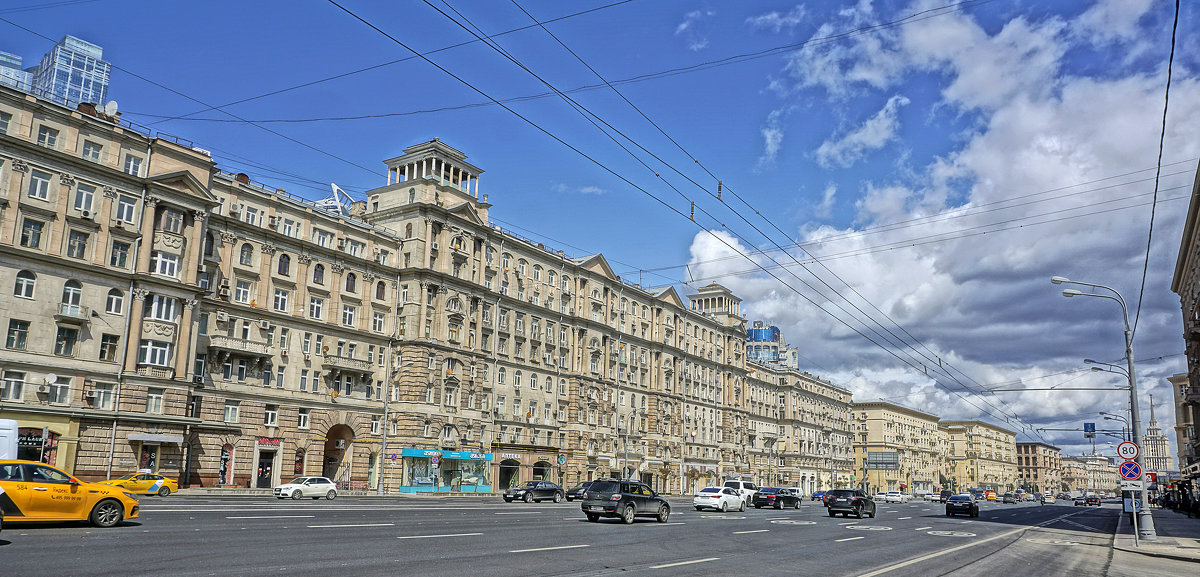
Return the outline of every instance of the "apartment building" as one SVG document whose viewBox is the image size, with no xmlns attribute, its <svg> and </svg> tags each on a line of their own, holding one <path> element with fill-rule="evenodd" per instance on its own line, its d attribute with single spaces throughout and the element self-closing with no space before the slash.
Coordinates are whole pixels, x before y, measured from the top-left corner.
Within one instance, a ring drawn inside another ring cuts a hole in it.
<svg viewBox="0 0 1200 577">
<path fill-rule="evenodd" d="M 1015 490 L 1019 484 L 1016 455 L 1016 432 L 986 422 L 975 420 L 959 421 L 942 421 L 940 426 L 946 430 L 950 449 L 947 469 L 957 490 L 976 488 L 1001 492 Z"/>
<path fill-rule="evenodd" d="M 1187 358 L 1187 373 L 1181 377 L 1188 381 L 1176 390 L 1177 398 L 1175 416 L 1177 422 L 1195 423 L 1200 421 L 1200 226 L 1200 200 L 1196 199 L 1200 191 L 1200 171 L 1197 171 L 1183 231 L 1171 288 L 1180 298 L 1183 327 L 1182 335 Z M 1200 438 L 1191 433 L 1188 446 L 1179 448 L 1181 476 L 1186 480 L 1200 478 L 1200 465 L 1196 464 L 1200 458 Z"/>
<path fill-rule="evenodd" d="M 1017 444 L 1016 453 L 1019 487 L 1031 492 L 1038 492 L 1054 494 L 1062 490 L 1062 463 L 1061 450 L 1057 447 L 1042 442 L 1022 442 Z"/>
<path fill-rule="evenodd" d="M 939 418 L 934 415 L 885 401 L 856 402 L 853 407 L 852 429 L 854 456 L 857 469 L 865 480 L 869 491 L 899 491 L 911 493 L 928 493 L 941 489 L 948 438 L 939 433 Z"/>
</svg>

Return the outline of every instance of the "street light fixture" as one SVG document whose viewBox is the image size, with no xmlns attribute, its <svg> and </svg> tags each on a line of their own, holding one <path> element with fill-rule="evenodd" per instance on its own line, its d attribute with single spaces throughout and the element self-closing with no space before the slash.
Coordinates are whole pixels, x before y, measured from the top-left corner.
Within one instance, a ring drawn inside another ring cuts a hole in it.
<svg viewBox="0 0 1200 577">
<path fill-rule="evenodd" d="M 1127 304 L 1118 291 L 1108 286 L 1097 284 L 1071 280 L 1061 276 L 1055 276 L 1050 279 L 1052 284 L 1074 284 L 1104 290 L 1111 294 L 1086 293 L 1073 289 L 1067 289 L 1062 292 L 1064 297 L 1084 296 L 1102 298 L 1115 301 L 1121 306 L 1124 322 L 1125 356 L 1130 393 L 1130 421 L 1131 437 L 1136 445 L 1141 445 L 1141 430 L 1132 344 L 1133 335 L 1129 324 Z M 1145 505 L 1146 493 L 1144 489 L 1135 493 L 1140 494 L 1142 506 L 1134 515 L 1135 538 L 1153 540 L 1157 539 L 1151 512 Z M 1142 457 L 1140 453 L 1135 461 L 1141 468 Z M 1107 364 L 1094 362 L 1088 364 Z"/>
</svg>

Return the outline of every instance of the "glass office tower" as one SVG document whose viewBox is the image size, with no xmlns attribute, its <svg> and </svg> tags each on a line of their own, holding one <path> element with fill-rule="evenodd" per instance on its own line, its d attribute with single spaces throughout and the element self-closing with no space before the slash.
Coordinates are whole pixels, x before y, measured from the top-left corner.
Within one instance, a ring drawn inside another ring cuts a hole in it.
<svg viewBox="0 0 1200 577">
<path fill-rule="evenodd" d="M 67 36 L 45 55 L 36 67 L 29 69 L 33 76 L 34 92 L 40 95 L 62 103 L 73 104 L 81 102 L 104 104 L 106 100 L 111 68 L 110 64 L 102 60 L 103 52 L 101 47 L 71 36 Z"/>
</svg>

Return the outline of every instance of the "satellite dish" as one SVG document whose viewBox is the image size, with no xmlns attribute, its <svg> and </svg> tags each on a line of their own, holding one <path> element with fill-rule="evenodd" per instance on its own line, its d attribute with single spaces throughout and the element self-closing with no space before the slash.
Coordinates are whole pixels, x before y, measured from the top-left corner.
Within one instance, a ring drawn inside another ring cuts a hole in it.
<svg viewBox="0 0 1200 577">
<path fill-rule="evenodd" d="M 49 373 L 45 375 L 45 380 L 47 384 L 54 384 L 58 381 L 58 376 L 54 373 Z"/>
<path fill-rule="evenodd" d="M 113 116 L 118 112 L 117 104 L 115 100 L 110 100 L 104 105 L 103 109 L 105 116 Z"/>
</svg>

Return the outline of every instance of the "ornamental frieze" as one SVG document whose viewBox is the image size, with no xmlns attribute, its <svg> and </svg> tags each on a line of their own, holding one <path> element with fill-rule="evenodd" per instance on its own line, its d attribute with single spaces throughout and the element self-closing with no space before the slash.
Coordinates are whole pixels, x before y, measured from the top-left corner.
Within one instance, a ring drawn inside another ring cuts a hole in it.
<svg viewBox="0 0 1200 577">
<path fill-rule="evenodd" d="M 176 327 L 172 324 L 149 320 L 143 321 L 143 334 L 150 334 L 163 337 L 172 338 L 175 333 Z"/>
</svg>

